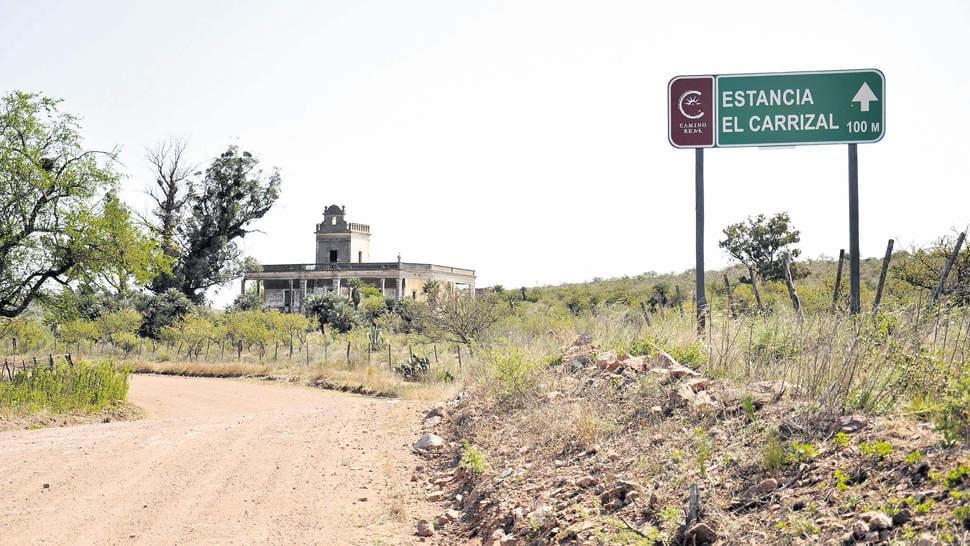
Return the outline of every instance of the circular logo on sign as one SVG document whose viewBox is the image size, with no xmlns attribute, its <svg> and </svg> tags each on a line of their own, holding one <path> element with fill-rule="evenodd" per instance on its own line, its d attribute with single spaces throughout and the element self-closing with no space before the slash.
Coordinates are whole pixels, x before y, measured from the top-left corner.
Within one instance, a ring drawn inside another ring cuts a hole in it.
<svg viewBox="0 0 970 546">
<path fill-rule="evenodd" d="M 678 104 L 679 112 L 685 117 L 689 119 L 698 119 L 704 116 L 704 112 L 702 109 L 701 99 L 702 93 L 696 90 L 686 90 L 680 97 Z"/>
</svg>

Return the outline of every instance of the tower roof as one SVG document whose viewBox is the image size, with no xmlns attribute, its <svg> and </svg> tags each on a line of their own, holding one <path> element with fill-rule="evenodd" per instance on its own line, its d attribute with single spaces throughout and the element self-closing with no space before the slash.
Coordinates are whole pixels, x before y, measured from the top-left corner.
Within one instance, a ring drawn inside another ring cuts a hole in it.
<svg viewBox="0 0 970 546">
<path fill-rule="evenodd" d="M 335 204 L 334 204 L 327 207 L 324 212 L 325 215 L 338 215 L 345 214 L 345 207 L 341 207 Z"/>
</svg>

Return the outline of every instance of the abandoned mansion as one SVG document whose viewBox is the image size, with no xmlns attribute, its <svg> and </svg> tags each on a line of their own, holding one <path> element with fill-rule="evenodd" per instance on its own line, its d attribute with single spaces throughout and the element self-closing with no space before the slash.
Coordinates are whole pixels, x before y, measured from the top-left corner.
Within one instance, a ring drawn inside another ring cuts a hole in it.
<svg viewBox="0 0 970 546">
<path fill-rule="evenodd" d="M 427 281 L 437 281 L 444 292 L 475 292 L 475 274 L 473 270 L 422 263 L 409 263 L 398 260 L 394 262 L 369 262 L 370 226 L 346 221 L 346 207 L 331 205 L 325 209 L 323 221 L 315 226 L 315 262 L 304 264 L 274 264 L 261 266 L 260 271 L 246 271 L 242 280 L 242 291 L 246 292 L 247 282 L 254 281 L 266 308 L 289 312 L 301 312 L 308 295 L 334 291 L 349 297 L 351 279 L 379 288 L 386 297 L 397 299 L 405 298 L 424 299 L 422 288 Z"/>
</svg>

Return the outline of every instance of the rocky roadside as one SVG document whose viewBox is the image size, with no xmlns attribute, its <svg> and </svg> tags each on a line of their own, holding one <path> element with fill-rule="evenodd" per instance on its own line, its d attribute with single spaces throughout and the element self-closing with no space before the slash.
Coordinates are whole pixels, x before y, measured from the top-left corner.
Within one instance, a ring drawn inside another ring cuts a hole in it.
<svg viewBox="0 0 970 546">
<path fill-rule="evenodd" d="M 418 523 L 416 534 L 440 544 L 510 545 L 515 544 L 912 544 L 922 546 L 970 543 L 970 452 L 964 447 L 943 445 L 942 438 L 930 425 L 909 419 L 859 415 L 823 416 L 797 395 L 798 387 L 778 380 L 742 385 L 707 377 L 661 351 L 648 358 L 599 351 L 586 335 L 562 351 L 547 380 L 528 402 L 512 408 L 483 393 L 466 393 L 432 408 L 423 419 L 424 433 L 413 447 L 426 462 L 414 469 L 412 479 L 432 502 L 439 503 L 441 515 Z"/>
</svg>

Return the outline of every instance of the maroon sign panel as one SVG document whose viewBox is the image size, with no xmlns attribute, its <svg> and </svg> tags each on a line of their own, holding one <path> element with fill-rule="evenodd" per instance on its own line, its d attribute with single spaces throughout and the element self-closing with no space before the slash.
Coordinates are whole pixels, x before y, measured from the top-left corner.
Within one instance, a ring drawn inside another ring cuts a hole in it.
<svg viewBox="0 0 970 546">
<path fill-rule="evenodd" d="M 714 76 L 677 76 L 668 83 L 668 105 L 669 141 L 674 147 L 685 148 L 713 147 L 715 143 L 716 123 L 715 111 Z"/>
</svg>

